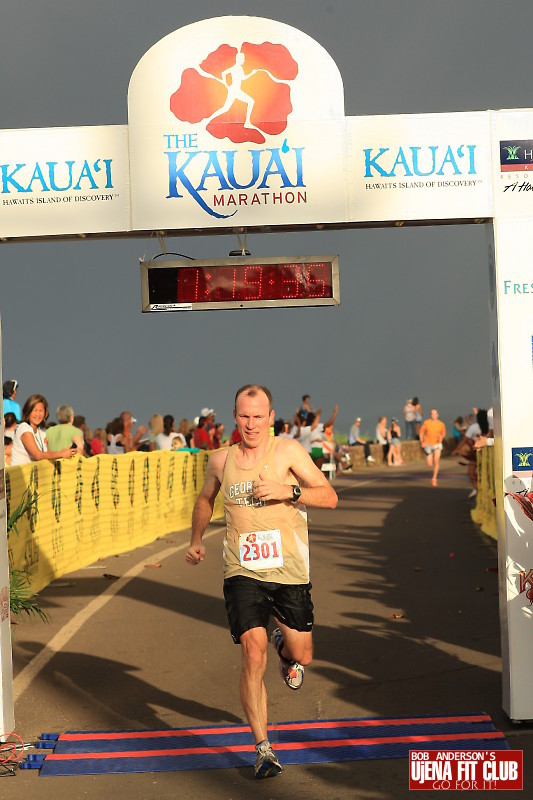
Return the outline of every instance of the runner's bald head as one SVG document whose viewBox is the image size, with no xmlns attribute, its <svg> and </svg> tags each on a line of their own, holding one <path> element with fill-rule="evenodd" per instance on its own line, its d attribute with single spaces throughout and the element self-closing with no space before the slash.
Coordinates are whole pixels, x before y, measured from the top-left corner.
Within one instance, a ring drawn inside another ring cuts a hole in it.
<svg viewBox="0 0 533 800">
<path fill-rule="evenodd" d="M 272 410 L 273 406 L 273 399 L 272 394 L 267 387 L 256 384 L 248 384 L 237 390 L 235 397 L 235 411 L 237 406 L 237 401 L 240 395 L 244 395 L 250 397 L 256 397 L 260 392 L 264 393 L 267 398 L 269 406 L 269 414 Z"/>
</svg>

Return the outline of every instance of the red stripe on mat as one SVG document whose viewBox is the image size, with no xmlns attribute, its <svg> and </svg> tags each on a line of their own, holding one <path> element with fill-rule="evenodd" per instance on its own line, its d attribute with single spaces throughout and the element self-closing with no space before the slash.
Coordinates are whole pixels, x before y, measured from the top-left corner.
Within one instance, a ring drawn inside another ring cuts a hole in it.
<svg viewBox="0 0 533 800">
<path fill-rule="evenodd" d="M 369 727 L 396 726 L 414 724 L 444 724 L 464 722 L 491 722 L 490 715 L 471 715 L 469 716 L 408 718 L 351 720 L 339 720 L 310 723 L 303 722 L 291 723 L 285 723 L 271 726 L 275 730 L 297 730 L 338 728 L 351 727 L 360 728 Z"/>
<path fill-rule="evenodd" d="M 500 739 L 505 738 L 501 732 L 493 732 L 453 734 L 449 735 L 407 736 L 399 737 L 383 737 L 360 739 L 321 740 L 313 742 L 278 743 L 274 745 L 276 750 L 317 749 L 339 747 L 353 747 L 386 744 L 411 743 L 419 743 L 437 741 L 448 741 Z M 236 752 L 252 752 L 256 749 L 254 745 L 227 746 L 188 748 L 161 750 L 129 751 L 120 752 L 51 754 L 46 756 L 46 760 L 59 760 L 63 761 L 72 760 L 132 758 L 141 758 L 157 756 L 181 756 Z"/>
<path fill-rule="evenodd" d="M 414 724 L 440 724 L 466 722 L 491 722 L 490 715 L 470 715 L 468 716 L 444 717 L 426 717 L 422 718 L 347 720 L 287 723 L 269 725 L 267 729 L 280 731 L 293 730 L 326 729 L 340 727 L 355 727 L 395 726 Z M 71 733 L 60 734 L 59 741 L 110 740 L 146 738 L 147 739 L 199 735 L 251 732 L 249 726 L 238 726 L 203 728 L 154 731 L 150 730 L 144 731 L 127 732 Z"/>
</svg>

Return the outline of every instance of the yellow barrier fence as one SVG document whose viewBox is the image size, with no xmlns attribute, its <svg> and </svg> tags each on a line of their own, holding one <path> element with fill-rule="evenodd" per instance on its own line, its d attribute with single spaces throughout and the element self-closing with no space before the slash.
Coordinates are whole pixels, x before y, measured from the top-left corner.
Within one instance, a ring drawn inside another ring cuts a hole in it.
<svg viewBox="0 0 533 800">
<path fill-rule="evenodd" d="M 475 507 L 471 510 L 471 518 L 476 524 L 480 525 L 483 532 L 497 540 L 497 529 L 496 508 L 494 503 L 494 499 L 496 495 L 495 488 L 494 447 L 484 447 L 477 451 L 477 462 L 478 484 Z"/>
<path fill-rule="evenodd" d="M 32 589 L 35 593 L 61 575 L 88 565 L 100 558 L 127 551 L 151 542 L 163 535 L 190 527 L 193 506 L 203 482 L 209 455 L 204 452 L 197 453 L 157 451 L 150 453 L 134 453 L 115 456 L 107 455 L 52 462 L 46 461 L 11 467 L 6 470 L 6 493 L 10 510 L 16 508 L 25 490 L 37 498 L 36 504 L 18 523 L 18 537 L 13 531 L 9 537 L 9 567 L 26 571 L 30 579 Z M 214 519 L 223 515 L 222 498 L 220 494 L 215 504 Z"/>
</svg>

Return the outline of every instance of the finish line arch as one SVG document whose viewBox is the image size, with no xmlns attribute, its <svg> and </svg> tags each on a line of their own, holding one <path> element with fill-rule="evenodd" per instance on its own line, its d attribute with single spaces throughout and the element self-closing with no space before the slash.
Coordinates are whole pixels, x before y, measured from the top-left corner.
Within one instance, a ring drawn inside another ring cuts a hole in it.
<svg viewBox="0 0 533 800">
<path fill-rule="evenodd" d="M 533 111 L 528 109 L 441 114 L 345 117 L 342 78 L 331 56 L 315 40 L 286 24 L 253 17 L 224 17 L 195 23 L 168 35 L 148 51 L 136 68 L 130 81 L 128 125 L 0 131 L 0 244 L 51 239 L 145 237 L 155 230 L 163 236 L 458 223 L 485 224 L 490 310 L 490 349 L 494 412 L 504 710 L 514 720 L 533 718 L 533 703 L 529 673 L 531 609 L 525 593 L 533 581 L 533 564 L 529 555 L 533 523 L 504 497 L 504 492 L 529 490 L 533 471 L 533 445 L 523 434 L 531 391 L 533 330 L 529 311 L 533 280 L 526 256 L 533 215 Z M 13 729 L 12 679 L 9 616 L 5 606 L 8 583 L 7 548 L 0 553 L 0 591 L 2 598 L 0 637 L 2 715 L 0 734 Z M 0 479 L 0 518 L 5 519 L 5 493 Z"/>
</svg>

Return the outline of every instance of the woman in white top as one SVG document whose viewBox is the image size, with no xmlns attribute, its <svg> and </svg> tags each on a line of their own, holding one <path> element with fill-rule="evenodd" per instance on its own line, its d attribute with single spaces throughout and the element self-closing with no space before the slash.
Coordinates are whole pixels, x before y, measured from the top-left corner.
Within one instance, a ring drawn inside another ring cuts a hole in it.
<svg viewBox="0 0 533 800">
<path fill-rule="evenodd" d="M 124 424 L 123 420 L 119 417 L 115 417 L 106 427 L 107 439 L 107 453 L 112 455 L 125 454 Z"/>
<path fill-rule="evenodd" d="M 161 450 L 168 450 L 172 449 L 172 442 L 178 435 L 174 428 L 174 417 L 171 415 L 165 415 L 163 419 L 163 432 L 158 434 L 156 438 L 157 447 Z"/>
<path fill-rule="evenodd" d="M 43 460 L 53 460 L 59 458 L 71 458 L 75 451 L 70 448 L 65 448 L 59 451 L 49 451 L 47 445 L 45 423 L 49 413 L 49 408 L 46 399 L 41 394 L 33 394 L 27 400 L 23 407 L 21 423 L 17 427 L 14 438 L 11 456 L 11 466 Z"/>
<path fill-rule="evenodd" d="M 377 443 L 381 444 L 383 449 L 383 458 L 385 461 L 388 457 L 389 449 L 389 431 L 387 427 L 387 419 L 384 415 L 378 418 L 378 424 L 376 427 L 376 439 Z"/>
</svg>

